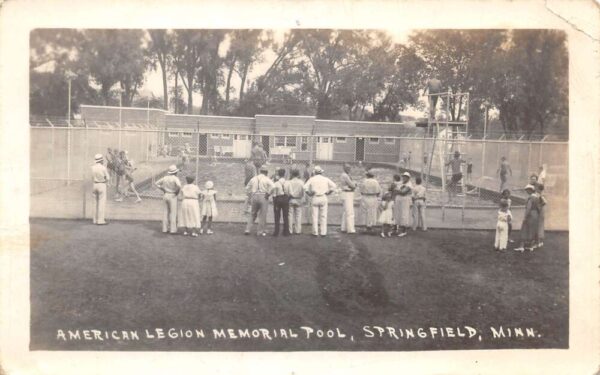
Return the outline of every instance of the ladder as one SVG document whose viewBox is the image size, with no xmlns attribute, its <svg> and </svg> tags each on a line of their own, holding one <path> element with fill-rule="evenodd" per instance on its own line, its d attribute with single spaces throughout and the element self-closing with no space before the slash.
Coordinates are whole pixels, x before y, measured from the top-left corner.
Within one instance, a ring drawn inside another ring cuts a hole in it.
<svg viewBox="0 0 600 375">
<path fill-rule="evenodd" d="M 428 155 L 429 155 L 427 166 L 426 185 L 429 189 L 429 177 L 431 174 L 432 164 L 435 157 L 439 158 L 439 173 L 441 180 L 441 192 L 447 191 L 447 179 L 453 175 L 448 170 L 447 163 L 452 160 L 453 156 L 456 151 L 460 152 L 461 157 L 465 157 L 464 147 L 468 133 L 469 93 L 464 93 L 460 92 L 453 94 L 449 89 L 446 93 L 428 93 L 429 105 L 433 102 L 431 96 L 435 96 L 443 102 L 441 112 L 441 120 L 437 115 L 437 107 L 429 110 L 427 129 L 427 136 L 431 136 L 432 140 Z M 459 192 L 458 196 L 466 196 L 462 177 L 456 184 Z M 456 118 L 452 120 L 451 103 L 459 108 Z"/>
</svg>

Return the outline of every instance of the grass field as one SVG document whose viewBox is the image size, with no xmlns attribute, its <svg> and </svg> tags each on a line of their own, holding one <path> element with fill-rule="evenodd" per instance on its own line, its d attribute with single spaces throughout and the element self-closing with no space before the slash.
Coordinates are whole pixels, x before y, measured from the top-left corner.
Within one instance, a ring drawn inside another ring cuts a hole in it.
<svg viewBox="0 0 600 375">
<path fill-rule="evenodd" d="M 214 235 L 195 238 L 178 235 L 163 235 L 157 222 L 113 222 L 107 226 L 93 226 L 87 221 L 31 219 L 31 350 L 202 350 L 217 351 L 242 350 L 409 350 L 507 348 L 566 348 L 568 344 L 568 232 L 547 232 L 545 249 L 531 253 L 497 252 L 492 251 L 493 233 L 489 231 L 432 230 L 426 232 L 412 232 L 405 238 L 381 238 L 364 234 L 351 236 L 333 233 L 325 239 L 305 235 L 273 238 L 242 235 L 243 227 L 237 224 L 216 224 Z M 93 330 L 113 332 L 132 331 L 139 333 L 139 340 L 110 339 L 94 340 L 57 338 L 58 331 Z M 466 325 L 476 330 L 474 337 L 396 337 L 401 329 L 435 328 L 467 333 Z M 535 337 L 508 337 L 508 328 L 530 328 Z M 182 332 L 181 336 L 158 339 L 157 328 Z M 213 329 L 232 329 L 237 338 L 214 336 Z M 239 329 L 259 333 L 259 338 L 239 338 Z M 185 330 L 202 331 L 206 337 L 185 338 Z M 335 338 L 317 338 L 318 329 L 330 330 Z M 506 337 L 494 337 L 491 328 L 498 330 L 501 325 Z M 381 337 L 374 326 L 387 327 Z M 315 331 L 307 338 L 308 329 L 300 327 L 310 327 Z M 279 329 L 287 330 L 285 339 Z"/>
</svg>

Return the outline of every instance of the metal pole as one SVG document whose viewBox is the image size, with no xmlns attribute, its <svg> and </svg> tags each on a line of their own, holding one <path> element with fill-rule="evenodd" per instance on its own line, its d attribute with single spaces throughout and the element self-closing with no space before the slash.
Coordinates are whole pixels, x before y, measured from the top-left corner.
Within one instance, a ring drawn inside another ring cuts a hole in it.
<svg viewBox="0 0 600 375">
<path fill-rule="evenodd" d="M 71 148 L 71 128 L 70 119 L 71 105 L 70 107 L 71 99 L 71 78 L 68 78 L 68 102 L 67 125 L 67 185 L 70 185 L 70 180 Z"/>
<path fill-rule="evenodd" d="M 120 151 L 122 148 L 122 93 L 120 93 L 119 100 L 119 123 L 118 142 L 118 147 Z"/>
<path fill-rule="evenodd" d="M 195 177 L 196 183 L 198 183 L 199 171 L 199 135 L 200 127 L 200 123 L 198 120 L 197 124 L 196 135 L 197 140 L 196 144 L 198 145 L 198 151 L 196 152 L 195 171 Z"/>
<path fill-rule="evenodd" d="M 87 182 L 86 173 L 86 163 L 88 159 L 89 140 L 87 123 L 84 123 L 85 127 L 85 140 L 84 159 L 86 162 L 82 163 L 82 181 L 83 179 L 82 188 L 82 199 L 83 197 L 82 204 L 82 218 L 85 219 L 86 217 L 86 206 L 87 202 L 86 191 Z"/>
</svg>

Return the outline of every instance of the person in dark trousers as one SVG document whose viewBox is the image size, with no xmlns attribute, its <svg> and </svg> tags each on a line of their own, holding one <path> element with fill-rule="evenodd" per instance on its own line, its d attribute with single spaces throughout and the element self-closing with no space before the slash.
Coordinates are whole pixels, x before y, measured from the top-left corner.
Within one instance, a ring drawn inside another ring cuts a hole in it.
<svg viewBox="0 0 600 375">
<path fill-rule="evenodd" d="M 274 218 L 274 229 L 273 236 L 278 236 L 280 227 L 280 219 L 283 215 L 283 235 L 287 237 L 290 233 L 289 228 L 289 212 L 290 190 L 290 182 L 285 179 L 286 170 L 282 168 L 277 171 L 277 179 L 273 185 L 272 194 L 273 198 Z"/>
</svg>

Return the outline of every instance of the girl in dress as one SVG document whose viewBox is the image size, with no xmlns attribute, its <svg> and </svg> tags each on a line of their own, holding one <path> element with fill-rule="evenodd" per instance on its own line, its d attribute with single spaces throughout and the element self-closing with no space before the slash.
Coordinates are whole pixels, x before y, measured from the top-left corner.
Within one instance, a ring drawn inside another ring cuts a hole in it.
<svg viewBox="0 0 600 375">
<path fill-rule="evenodd" d="M 495 240 L 494 249 L 497 251 L 502 251 L 506 250 L 508 241 L 508 231 L 509 225 L 512 220 L 512 215 L 508 207 L 508 203 L 505 201 L 500 201 L 500 208 L 498 212 Z"/>
<path fill-rule="evenodd" d="M 500 204 L 502 204 L 502 202 L 506 202 L 509 211 L 510 211 L 512 206 L 511 193 L 509 189 L 504 189 L 501 194 Z M 512 222 L 508 222 L 508 242 L 512 243 L 515 241 L 511 239 L 512 227 Z"/>
<path fill-rule="evenodd" d="M 217 192 L 214 188 L 214 185 L 212 181 L 207 181 L 205 185 L 205 190 L 201 190 L 202 200 L 202 227 L 200 230 L 201 235 L 206 228 L 206 233 L 210 235 L 214 233 L 211 229 L 212 223 L 213 218 L 217 216 L 216 196 Z"/>
<path fill-rule="evenodd" d="M 193 237 L 197 237 L 201 226 L 200 219 L 200 212 L 198 200 L 201 192 L 197 185 L 194 182 L 194 176 L 187 176 L 186 179 L 187 184 L 182 187 L 181 192 L 182 198 L 181 209 L 180 226 L 185 227 L 183 235 L 188 235 L 189 232 Z"/>
<path fill-rule="evenodd" d="M 393 212 L 394 202 L 392 199 L 392 195 L 390 192 L 386 192 L 383 197 L 379 208 L 380 212 L 378 220 L 382 227 L 380 236 L 383 238 L 387 237 L 391 237 L 394 222 L 393 217 Z"/>
</svg>

